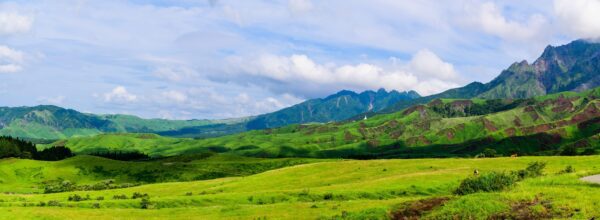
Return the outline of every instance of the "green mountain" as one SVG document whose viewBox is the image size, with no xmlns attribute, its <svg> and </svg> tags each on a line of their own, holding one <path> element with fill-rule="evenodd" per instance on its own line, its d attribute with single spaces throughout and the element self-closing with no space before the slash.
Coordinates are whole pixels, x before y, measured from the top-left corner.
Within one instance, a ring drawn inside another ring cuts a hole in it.
<svg viewBox="0 0 600 220">
<path fill-rule="evenodd" d="M 192 152 L 217 151 L 248 156 L 269 157 L 341 157 L 364 158 L 399 157 L 436 157 L 473 155 L 483 152 L 485 148 L 490 148 L 501 154 L 558 154 L 568 150 L 577 153 L 592 153 L 600 147 L 600 87 L 579 93 L 567 92 L 524 99 L 436 99 L 424 105 L 416 105 L 396 113 L 377 115 L 369 119 L 343 123 L 339 122 L 319 124 L 296 124 L 274 129 L 256 130 L 233 135 L 199 140 L 170 138 L 144 135 L 105 135 L 69 139 L 52 144 L 66 146 L 79 153 L 87 153 L 106 149 L 139 151 L 155 156 L 166 156 Z"/>
<path fill-rule="evenodd" d="M 365 91 L 359 94 L 351 91 L 344 90 L 325 98 L 312 99 L 290 107 L 271 113 L 258 116 L 248 122 L 247 127 L 250 130 L 280 127 L 291 124 L 298 124 L 314 122 L 325 122 L 340 121 L 364 112 L 376 112 L 386 108 L 402 100 L 411 100 L 420 97 L 416 92 L 410 91 L 401 93 L 395 90 L 388 92 L 384 89 L 380 89 L 377 91 Z"/>
<path fill-rule="evenodd" d="M 376 92 L 368 91 L 359 94 L 349 91 L 343 91 L 323 99 L 312 99 L 279 111 L 258 116 L 235 119 L 211 120 L 182 120 L 144 119 L 129 115 L 98 115 L 82 113 L 74 110 L 48 105 L 29 107 L 0 107 L 0 135 L 4 135 L 23 138 L 38 141 L 63 139 L 73 137 L 90 136 L 105 133 L 152 133 L 165 136 L 187 138 L 202 138 L 219 136 L 243 132 L 249 130 L 284 126 L 295 123 L 320 122 L 339 121 L 365 111 L 377 111 L 389 106 L 400 100 L 411 99 L 420 96 L 414 92 L 408 92 L 386 91 L 381 89 Z"/>
<path fill-rule="evenodd" d="M 241 119 L 219 120 L 176 120 L 154 119 L 143 119 L 135 116 L 125 115 L 98 115 L 82 113 L 71 109 L 65 109 L 60 107 L 48 105 L 42 105 L 31 107 L 0 107 L 0 135 L 5 135 L 35 140 L 53 140 L 81 136 L 89 136 L 104 133 L 120 132 L 147 133 L 158 133 L 195 128 L 196 133 L 201 128 L 207 126 L 214 127 L 227 126 L 249 120 L 245 118 Z M 194 135 L 202 135 L 197 133 Z"/>
<path fill-rule="evenodd" d="M 474 82 L 463 87 L 448 90 L 442 93 L 410 100 L 402 100 L 390 107 L 379 112 L 380 113 L 389 113 L 402 110 L 410 106 L 417 104 L 423 104 L 438 98 L 483 98 L 487 99 L 510 98 L 525 98 L 566 91 L 582 91 L 587 89 L 594 88 L 600 85 L 600 43 L 591 42 L 584 40 L 577 40 L 568 44 L 556 47 L 548 46 L 537 60 L 531 64 L 525 61 L 515 63 L 505 70 L 497 77 L 488 83 L 484 83 Z M 360 115 L 352 119 L 357 119 L 361 117 Z"/>
</svg>

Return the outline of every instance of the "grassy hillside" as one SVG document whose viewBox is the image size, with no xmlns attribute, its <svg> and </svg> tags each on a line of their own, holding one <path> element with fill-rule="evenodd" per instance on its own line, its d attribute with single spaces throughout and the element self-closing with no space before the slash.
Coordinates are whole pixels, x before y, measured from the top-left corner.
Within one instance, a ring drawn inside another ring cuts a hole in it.
<svg viewBox="0 0 600 220">
<path fill-rule="evenodd" d="M 472 99 L 468 100 L 446 99 L 437 99 L 425 105 L 417 105 L 400 112 L 372 117 L 367 120 L 339 123 L 292 125 L 281 128 L 247 132 L 228 136 L 198 140 L 166 138 L 154 135 L 111 134 L 92 137 L 67 139 L 53 144 L 67 146 L 76 152 L 87 153 L 103 149 L 137 150 L 155 156 L 207 151 L 228 152 L 242 155 L 266 157 L 413 157 L 472 156 L 480 153 L 486 148 L 491 148 L 504 155 L 515 154 L 556 154 L 568 147 L 574 147 L 579 152 L 587 150 L 591 152 L 600 146 L 600 88 L 579 93 L 567 92 L 529 99 L 497 100 Z"/>
<path fill-rule="evenodd" d="M 152 184 L 129 188 L 99 191 L 89 191 L 47 194 L 0 194 L 0 218 L 15 219 L 49 218 L 54 219 L 80 218 L 93 219 L 166 219 L 321 219 L 386 219 L 390 213 L 407 210 L 424 219 L 479 219 L 519 217 L 532 219 L 553 218 L 589 219 L 600 216 L 597 202 L 600 198 L 600 187 L 577 180 L 582 176 L 600 173 L 599 156 L 582 157 L 535 157 L 476 159 L 433 159 L 342 161 L 307 164 L 279 169 L 245 177 L 235 177 L 193 182 Z M 481 176 L 494 171 L 510 171 L 522 169 L 534 161 L 547 162 L 543 177 L 530 178 L 520 182 L 514 187 L 499 192 L 477 193 L 461 196 L 452 194 L 461 180 L 472 175 L 474 169 L 479 169 Z M 570 165 L 574 169 L 573 173 L 560 172 Z M 68 200 L 75 195 L 81 196 L 84 201 Z M 147 197 L 132 199 L 136 193 Z M 90 200 L 84 200 L 89 195 Z"/>
<path fill-rule="evenodd" d="M 17 159 L 0 159 L 0 192 L 38 193 L 44 191 L 45 187 L 60 185 L 66 181 L 77 186 L 100 184 L 110 180 L 115 187 L 148 183 L 183 181 L 199 180 L 235 176 L 243 176 L 258 173 L 277 168 L 300 164 L 322 161 L 313 159 L 269 159 L 249 158 L 230 155 L 196 154 L 142 162 L 133 162 L 117 161 L 91 156 L 78 156 L 60 161 L 53 162 Z"/>
<path fill-rule="evenodd" d="M 10 136 L 24 138 L 37 141 L 62 139 L 72 137 L 90 136 L 103 133 L 123 132 L 142 133 L 157 133 L 172 132 L 172 136 L 188 136 L 190 131 L 201 137 L 220 135 L 241 131 L 230 125 L 244 123 L 251 118 L 246 118 L 219 120 L 176 120 L 154 119 L 143 119 L 135 116 L 125 115 L 98 115 L 82 113 L 71 109 L 66 109 L 55 106 L 37 106 L 33 107 L 0 107 L 0 135 Z M 215 128 L 227 128 L 219 130 Z"/>
</svg>

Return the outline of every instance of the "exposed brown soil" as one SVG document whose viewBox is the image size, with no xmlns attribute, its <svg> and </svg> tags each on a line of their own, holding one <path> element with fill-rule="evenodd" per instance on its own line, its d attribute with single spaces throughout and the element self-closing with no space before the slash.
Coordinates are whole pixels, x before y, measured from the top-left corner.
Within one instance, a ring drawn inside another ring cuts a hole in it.
<svg viewBox="0 0 600 220">
<path fill-rule="evenodd" d="M 443 104 L 442 100 L 438 98 L 439 99 L 436 99 L 432 101 L 429 103 L 428 102 L 428 106 L 433 107 L 431 106 L 436 106 L 443 105 Z"/>
<path fill-rule="evenodd" d="M 526 107 L 525 107 L 524 111 L 527 112 L 534 112 L 535 110 L 533 106 L 528 106 Z"/>
<path fill-rule="evenodd" d="M 390 218 L 394 220 L 413 220 L 420 219 L 421 216 L 427 212 L 431 211 L 437 207 L 442 206 L 451 199 L 445 197 L 436 197 L 434 198 L 424 199 L 416 201 L 406 202 L 401 204 L 400 208 L 390 213 Z"/>
<path fill-rule="evenodd" d="M 498 130 L 493 123 L 494 122 L 492 122 L 485 118 L 482 118 L 483 124 L 485 128 L 489 131 L 492 131 L 493 132 Z"/>
<path fill-rule="evenodd" d="M 543 199 L 539 196 L 535 196 L 537 197 L 532 200 L 522 200 L 511 204 L 511 211 L 507 212 L 500 213 L 492 216 L 489 219 L 495 220 L 506 219 L 522 220 L 539 219 L 551 219 L 568 217 L 570 213 L 569 209 L 565 208 L 555 209 L 553 206 L 552 201 Z"/>
<path fill-rule="evenodd" d="M 410 146 L 416 146 L 422 143 L 426 145 L 432 144 L 431 143 L 431 141 L 430 141 L 426 138 L 423 136 L 420 136 L 416 137 L 411 137 L 406 140 L 406 143 Z"/>
<path fill-rule="evenodd" d="M 511 127 L 512 128 L 509 128 L 505 129 L 505 132 L 507 136 L 511 137 L 515 135 L 516 133 L 516 129 Z"/>
<path fill-rule="evenodd" d="M 585 121 L 591 119 L 595 117 L 600 117 L 600 112 L 596 107 L 595 105 L 589 105 L 584 111 L 574 116 L 571 120 L 571 121 L 573 124 Z"/>
<path fill-rule="evenodd" d="M 572 102 L 568 99 L 564 98 L 564 96 L 562 95 L 553 103 L 555 107 L 553 108 L 552 109 L 553 112 L 560 112 L 569 111 L 573 110 L 573 106 Z"/>
<path fill-rule="evenodd" d="M 407 109 L 403 112 L 403 116 L 404 114 L 405 116 L 417 111 L 419 112 L 421 118 L 425 117 L 427 115 L 426 111 L 426 107 L 422 105 L 415 105 L 417 106 L 413 106 Z"/>
<path fill-rule="evenodd" d="M 345 141 L 352 141 L 356 139 L 357 137 L 353 135 L 348 131 L 345 131 L 344 133 L 344 137 Z"/>
<path fill-rule="evenodd" d="M 518 127 L 522 126 L 522 124 L 521 119 L 517 116 L 515 116 L 515 119 L 513 121 L 514 125 Z"/>
</svg>

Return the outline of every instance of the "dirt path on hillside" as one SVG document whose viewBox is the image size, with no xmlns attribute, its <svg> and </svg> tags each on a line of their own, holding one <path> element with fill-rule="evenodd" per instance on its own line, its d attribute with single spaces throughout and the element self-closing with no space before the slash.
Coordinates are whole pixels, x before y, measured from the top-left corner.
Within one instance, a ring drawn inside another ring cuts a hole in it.
<svg viewBox="0 0 600 220">
<path fill-rule="evenodd" d="M 590 182 L 600 184 L 600 174 L 598 175 L 589 176 L 581 178 L 581 180 L 588 182 Z"/>
</svg>

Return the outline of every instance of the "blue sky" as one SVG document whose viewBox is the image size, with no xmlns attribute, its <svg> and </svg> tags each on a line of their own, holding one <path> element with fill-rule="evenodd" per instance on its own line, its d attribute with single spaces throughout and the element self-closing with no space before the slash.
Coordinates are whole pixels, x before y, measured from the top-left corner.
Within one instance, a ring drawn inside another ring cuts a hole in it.
<svg viewBox="0 0 600 220">
<path fill-rule="evenodd" d="M 600 0 L 515 1 L 431 0 L 420 1 L 378 0 L 367 1 L 265 0 L 246 1 L 208 0 L 123 1 L 119 0 L 28 1 L 1 1 L 0 6 L 0 106 L 29 106 L 41 104 L 52 104 L 94 113 L 120 113 L 133 114 L 148 118 L 170 118 L 174 119 L 239 117 L 270 112 L 312 98 L 323 97 L 343 89 L 358 91 L 382 88 L 401 91 L 414 90 L 423 95 L 429 95 L 475 81 L 488 82 L 515 61 L 535 60 L 547 45 L 561 45 L 580 38 L 598 38 L 600 34 Z"/>
</svg>

